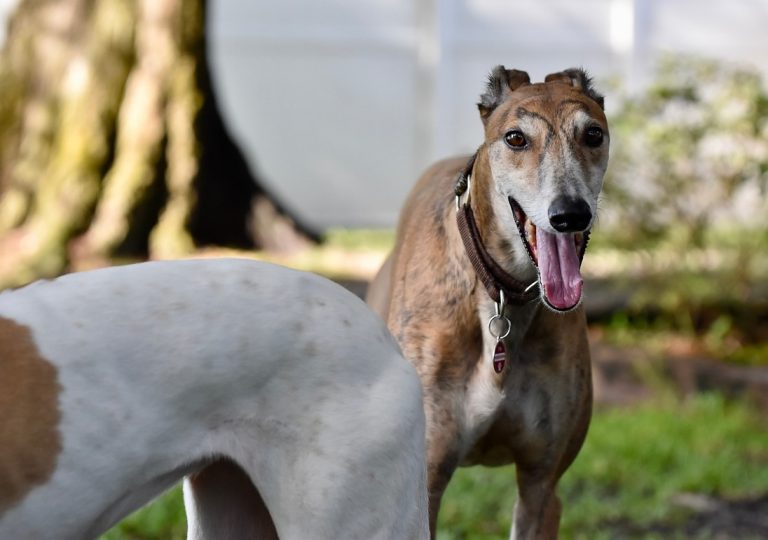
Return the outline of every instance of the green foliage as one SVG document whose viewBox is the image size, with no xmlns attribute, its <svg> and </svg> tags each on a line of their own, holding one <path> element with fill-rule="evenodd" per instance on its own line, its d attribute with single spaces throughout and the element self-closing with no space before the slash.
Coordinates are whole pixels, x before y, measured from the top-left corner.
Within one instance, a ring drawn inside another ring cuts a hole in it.
<svg viewBox="0 0 768 540">
<path fill-rule="evenodd" d="M 564 477 L 559 490 L 564 509 L 561 531 L 563 538 L 590 539 L 627 537 L 619 527 L 632 527 L 632 538 L 643 539 L 684 537 L 677 529 L 686 520 L 686 510 L 675 504 L 675 496 L 681 493 L 699 493 L 732 498 L 748 496 L 764 492 L 768 483 L 768 424 L 745 405 L 711 394 L 680 402 L 663 399 L 634 408 L 596 411 L 586 443 L 575 463 Z M 500 540 L 508 537 L 516 495 L 514 467 L 497 468 L 473 467 L 457 471 L 444 498 L 440 516 L 438 540 Z M 133 515 L 103 537 L 107 540 L 135 540 L 180 539 L 184 537 L 185 525 L 180 490 L 176 489 L 152 505 Z M 672 532 L 664 535 L 641 531 L 650 525 L 661 523 Z"/>
<path fill-rule="evenodd" d="M 626 242 L 634 244 L 643 240 L 675 237 L 681 248 L 693 243 L 702 245 L 707 228 L 716 223 L 735 221 L 752 227 L 765 229 L 768 219 L 764 197 L 768 181 L 768 97 L 757 72 L 708 60 L 688 57 L 667 56 L 659 64 L 654 82 L 639 96 L 625 98 L 611 119 L 612 150 L 611 163 L 605 185 L 606 220 Z"/>
<path fill-rule="evenodd" d="M 730 267 L 712 271 L 667 271 L 626 279 L 622 286 L 630 292 L 627 306 L 611 315 L 599 324 L 605 340 L 620 346 L 641 349 L 652 356 L 668 356 L 676 343 L 687 342 L 691 354 L 746 365 L 768 365 L 768 285 L 762 277 L 743 275 L 743 268 Z"/>
<path fill-rule="evenodd" d="M 611 244 L 610 232 L 599 231 L 585 260 L 585 275 L 594 279 L 598 290 L 615 291 L 625 300 L 618 312 L 599 322 L 606 331 L 606 338 L 620 344 L 663 353 L 663 341 L 677 337 L 695 341 L 698 354 L 742 364 L 768 365 L 768 229 L 755 231 L 740 227 L 711 226 L 701 235 L 705 247 L 685 247 L 668 238 L 638 241 L 633 248 L 618 248 Z"/>
</svg>

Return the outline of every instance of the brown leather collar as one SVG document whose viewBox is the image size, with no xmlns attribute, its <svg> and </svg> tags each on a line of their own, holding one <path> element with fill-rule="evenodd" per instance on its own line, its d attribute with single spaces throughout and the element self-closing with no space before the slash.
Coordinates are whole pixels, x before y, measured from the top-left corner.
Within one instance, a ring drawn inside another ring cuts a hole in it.
<svg viewBox="0 0 768 540">
<path fill-rule="evenodd" d="M 492 299 L 498 303 L 502 300 L 499 292 L 503 290 L 506 302 L 520 305 L 528 303 L 540 296 L 537 280 L 532 286 L 524 284 L 507 273 L 491 256 L 486 250 L 481 237 L 468 199 L 462 205 L 461 198 L 468 190 L 471 176 L 477 153 L 475 153 L 460 174 L 457 180 L 455 189 L 457 208 L 457 225 L 468 257 L 475 271 Z"/>
</svg>

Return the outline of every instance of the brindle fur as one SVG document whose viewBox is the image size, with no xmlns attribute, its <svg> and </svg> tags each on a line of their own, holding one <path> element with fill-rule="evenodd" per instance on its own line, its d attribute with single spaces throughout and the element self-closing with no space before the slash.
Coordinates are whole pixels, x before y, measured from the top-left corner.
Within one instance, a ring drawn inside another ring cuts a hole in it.
<svg viewBox="0 0 768 540">
<path fill-rule="evenodd" d="M 513 325 L 507 340 L 507 366 L 500 376 L 492 371 L 490 356 L 494 343 L 486 324 L 495 307 L 471 266 L 457 228 L 453 187 L 468 158 L 462 157 L 441 161 L 427 170 L 414 187 L 402 210 L 395 247 L 372 284 L 367 298 L 370 305 L 381 314 L 422 379 L 427 422 L 428 474 L 431 529 L 433 538 L 441 497 L 457 465 L 516 463 L 519 497 L 514 516 L 513 538 L 557 538 L 561 506 L 555 493 L 556 483 L 575 458 L 585 438 L 591 414 L 592 396 L 589 348 L 583 307 L 564 313 L 556 313 L 536 301 L 524 306 L 507 306 L 506 313 Z M 568 118 L 577 111 L 587 112 L 608 134 L 601 99 L 582 70 L 570 70 L 548 76 L 546 83 L 530 85 L 527 73 L 498 67 L 492 72 L 486 92 L 478 105 L 486 130 L 486 139 L 478 152 L 471 183 L 471 203 L 481 235 L 490 254 L 514 276 L 529 284 L 537 276 L 509 216 L 499 219 L 489 193 L 496 188 L 491 172 L 492 146 L 525 115 L 534 115 L 544 131 L 538 140 L 545 149 L 573 143 Z M 510 166 L 528 169 L 535 181 L 543 160 L 541 153 L 531 152 L 506 157 Z M 604 167 L 608 144 L 599 152 L 573 150 L 576 168 Z"/>
</svg>

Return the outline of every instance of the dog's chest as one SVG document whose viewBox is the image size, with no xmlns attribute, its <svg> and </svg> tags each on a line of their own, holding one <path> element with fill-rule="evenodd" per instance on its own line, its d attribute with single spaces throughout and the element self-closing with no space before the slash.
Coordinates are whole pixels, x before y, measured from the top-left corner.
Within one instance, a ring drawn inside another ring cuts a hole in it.
<svg viewBox="0 0 768 540">
<path fill-rule="evenodd" d="M 489 428 L 502 408 L 505 394 L 498 380 L 498 375 L 487 365 L 481 365 L 467 384 L 464 402 L 464 416 L 463 427 L 465 446 L 465 454 L 474 444 Z"/>
<path fill-rule="evenodd" d="M 507 408 L 506 402 L 509 398 L 509 392 L 504 383 L 504 374 L 497 374 L 492 367 L 490 356 L 491 352 L 486 351 L 466 386 L 463 409 L 463 427 L 464 454 L 470 452 L 478 440 L 486 434 Z M 507 359 L 507 365 L 505 370 L 514 369 L 514 357 Z M 516 350 L 516 346 L 509 349 Z"/>
<path fill-rule="evenodd" d="M 498 431 L 500 427 L 506 430 L 511 427 L 509 419 L 510 401 L 515 399 L 514 392 L 515 383 L 520 377 L 521 364 L 518 357 L 521 344 L 535 314 L 535 309 L 518 308 L 508 309 L 506 314 L 512 322 L 509 334 L 504 340 L 506 351 L 506 365 L 502 373 L 495 373 L 492 361 L 497 340 L 488 331 L 487 318 L 483 315 L 489 311 L 490 306 L 483 306 L 478 315 L 484 323 L 482 354 L 475 371 L 467 382 L 463 410 L 464 414 L 463 433 L 463 455 L 468 456 L 479 453 L 504 454 L 496 457 L 503 463 L 510 462 L 508 441 L 499 448 L 479 448 L 479 443 L 488 438 L 489 434 Z"/>
<path fill-rule="evenodd" d="M 462 465 L 480 464 L 494 467 L 515 462 L 516 448 L 538 440 L 542 436 L 541 429 L 547 429 L 547 405 L 551 398 L 545 386 L 540 385 L 536 379 L 525 382 L 527 370 L 513 364 L 506 369 L 519 369 L 508 374 L 502 385 L 488 377 L 477 378 L 468 385 L 464 403 L 465 423 L 463 427 Z"/>
</svg>

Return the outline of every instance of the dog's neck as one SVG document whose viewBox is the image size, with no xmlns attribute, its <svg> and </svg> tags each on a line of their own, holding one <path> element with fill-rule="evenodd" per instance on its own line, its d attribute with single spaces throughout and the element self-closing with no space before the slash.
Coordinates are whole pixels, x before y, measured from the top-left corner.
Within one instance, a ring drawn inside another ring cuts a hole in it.
<svg viewBox="0 0 768 540">
<path fill-rule="evenodd" d="M 499 218 L 499 209 L 493 206 L 493 180 L 484 145 L 481 147 L 462 172 L 457 183 L 457 223 L 467 255 L 477 275 L 491 298 L 496 302 L 500 301 L 500 291 L 506 292 L 506 298 L 513 304 L 523 305 L 535 300 L 539 293 L 535 274 L 526 253 L 515 229 L 511 235 L 506 234 L 506 228 Z M 469 190 L 466 202 L 462 202 L 461 193 L 465 190 Z"/>
</svg>

